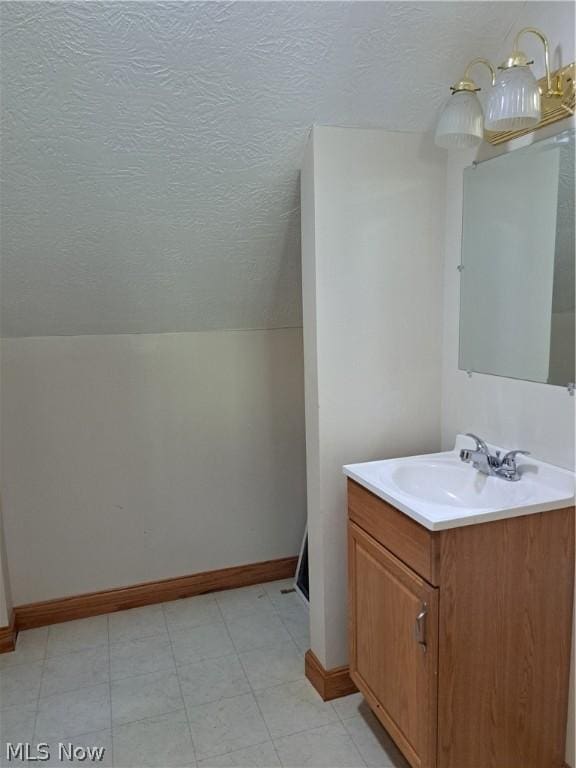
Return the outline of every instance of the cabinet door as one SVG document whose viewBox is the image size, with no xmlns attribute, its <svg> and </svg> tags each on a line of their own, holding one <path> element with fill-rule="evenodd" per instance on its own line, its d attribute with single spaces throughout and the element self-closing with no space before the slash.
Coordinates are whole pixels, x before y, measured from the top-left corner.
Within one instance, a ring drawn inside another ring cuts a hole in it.
<svg viewBox="0 0 576 768">
<path fill-rule="evenodd" d="M 350 632 L 350 670 L 352 678 L 382 723 L 414 768 L 434 768 L 436 760 L 438 633 L 438 590 L 431 586 L 354 523 L 349 523 L 349 610 Z"/>
</svg>

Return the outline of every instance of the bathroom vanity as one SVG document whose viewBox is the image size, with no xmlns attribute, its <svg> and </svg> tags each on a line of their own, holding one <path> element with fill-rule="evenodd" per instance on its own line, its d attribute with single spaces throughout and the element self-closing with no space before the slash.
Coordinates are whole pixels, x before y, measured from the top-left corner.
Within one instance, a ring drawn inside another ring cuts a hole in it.
<svg viewBox="0 0 576 768">
<path fill-rule="evenodd" d="M 574 583 L 574 478 L 570 472 L 527 459 L 523 479 L 515 483 L 484 475 L 459 461 L 458 449 L 466 438 L 459 435 L 456 450 L 442 454 L 346 466 L 348 480 L 349 603 L 350 676 L 413 768 L 560 768 L 564 764 Z"/>
</svg>

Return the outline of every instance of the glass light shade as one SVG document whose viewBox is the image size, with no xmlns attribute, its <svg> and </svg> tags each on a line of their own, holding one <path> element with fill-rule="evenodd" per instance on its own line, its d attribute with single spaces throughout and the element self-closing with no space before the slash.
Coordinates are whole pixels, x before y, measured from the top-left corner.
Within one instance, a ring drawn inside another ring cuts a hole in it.
<svg viewBox="0 0 576 768">
<path fill-rule="evenodd" d="M 528 66 L 518 66 L 503 70 L 499 75 L 494 86 L 489 91 L 486 107 L 486 129 L 493 131 L 510 131 L 528 128 L 537 124 L 541 118 L 541 96 L 537 81 Z"/>
<path fill-rule="evenodd" d="M 436 145 L 446 149 L 456 148 L 461 149 L 469 149 L 477 146 L 483 141 L 483 110 L 475 93 L 471 91 L 457 91 L 448 100 L 439 116 L 435 136 Z"/>
</svg>

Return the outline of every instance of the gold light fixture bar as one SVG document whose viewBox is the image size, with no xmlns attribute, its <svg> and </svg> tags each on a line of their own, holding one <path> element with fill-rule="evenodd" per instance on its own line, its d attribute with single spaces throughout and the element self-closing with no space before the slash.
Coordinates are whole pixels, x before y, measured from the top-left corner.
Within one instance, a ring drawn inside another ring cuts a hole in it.
<svg viewBox="0 0 576 768">
<path fill-rule="evenodd" d="M 547 75 L 537 81 L 541 92 L 541 106 L 542 116 L 539 123 L 527 128 L 515 131 L 486 132 L 485 137 L 489 143 L 496 145 L 533 132 L 545 126 L 566 118 L 574 114 L 576 107 L 576 92 L 575 87 L 576 67 L 575 62 L 550 74 L 550 80 Z M 550 82 L 552 87 L 552 93 L 548 92 Z"/>
</svg>

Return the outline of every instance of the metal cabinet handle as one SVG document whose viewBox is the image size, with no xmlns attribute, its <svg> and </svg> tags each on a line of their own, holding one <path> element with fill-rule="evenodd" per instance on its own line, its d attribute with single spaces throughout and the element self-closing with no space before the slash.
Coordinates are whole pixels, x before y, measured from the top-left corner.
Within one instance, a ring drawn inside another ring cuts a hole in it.
<svg viewBox="0 0 576 768">
<path fill-rule="evenodd" d="M 426 622 L 428 611 L 428 607 L 426 603 L 424 603 L 421 610 L 418 614 L 415 621 L 415 636 L 418 643 L 426 650 Z"/>
</svg>

